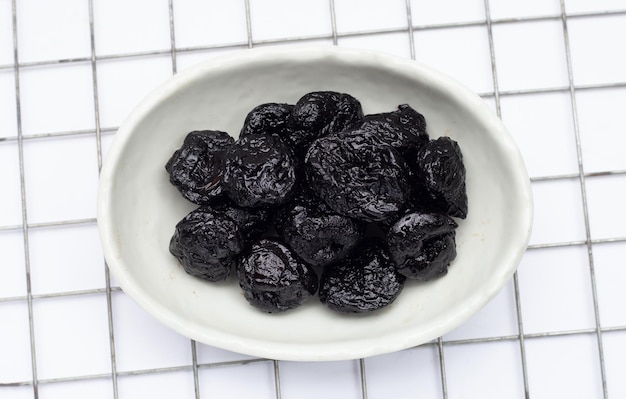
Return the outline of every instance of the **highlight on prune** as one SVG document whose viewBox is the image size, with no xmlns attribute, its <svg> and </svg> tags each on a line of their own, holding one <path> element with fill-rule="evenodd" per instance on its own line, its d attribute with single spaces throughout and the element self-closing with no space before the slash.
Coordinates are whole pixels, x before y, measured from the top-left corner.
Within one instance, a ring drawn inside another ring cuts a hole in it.
<svg viewBox="0 0 626 399">
<path fill-rule="evenodd" d="M 415 168 L 415 174 L 419 205 L 422 209 L 464 219 L 467 215 L 468 204 L 465 179 L 466 173 L 461 150 L 457 142 L 447 137 L 441 137 L 428 143 L 417 152 Z"/>
<path fill-rule="evenodd" d="M 419 149 L 429 141 L 429 137 L 426 131 L 426 122 L 424 116 L 407 104 L 398 105 L 398 110 L 391 112 L 366 115 L 361 121 L 352 127 L 351 133 L 361 135 L 365 133 L 374 140 L 376 144 L 390 146 L 404 153 L 408 151 Z"/>
<path fill-rule="evenodd" d="M 318 283 L 317 276 L 311 267 L 297 259 L 286 246 L 276 240 L 262 239 L 251 245 L 250 249 L 238 260 L 237 269 L 239 284 L 247 301 L 255 307 L 269 313 L 281 312 L 298 307 L 308 300 L 317 291 Z"/>
<path fill-rule="evenodd" d="M 214 211 L 209 207 L 201 207 L 186 215 L 176 226 L 174 234 L 170 241 L 169 249 L 171 254 L 175 256 L 188 274 L 210 281 L 223 281 L 229 276 L 236 257 L 244 248 L 244 240 L 236 223 L 226 215 Z"/>
<path fill-rule="evenodd" d="M 410 278 L 422 281 L 426 281 L 447 274 L 449 263 L 456 258 L 455 233 L 457 223 L 449 217 L 439 214 L 409 213 L 400 218 L 397 222 L 390 227 L 387 236 L 387 242 L 390 255 L 399 273 Z"/>
<path fill-rule="evenodd" d="M 284 138 L 299 156 L 306 151 L 306 147 L 315 139 L 332 133 L 338 133 L 359 122 L 364 117 L 360 102 L 349 94 L 328 91 L 308 92 L 296 102 L 292 111 L 290 123 L 293 129 L 290 135 Z"/>
<path fill-rule="evenodd" d="M 362 223 L 336 213 L 323 203 L 318 200 L 308 198 L 294 201 L 282 211 L 277 223 L 278 231 L 285 242 L 299 257 L 312 266 L 325 266 L 341 259 L 350 253 L 363 237 L 364 227 Z"/>
<path fill-rule="evenodd" d="M 308 183 L 324 202 L 339 214 L 365 221 L 381 221 L 398 214 L 405 205 L 409 197 L 410 190 L 405 163 L 398 152 L 390 146 L 378 146 L 372 143 L 367 132 L 362 135 L 340 134 L 323 137 L 314 141 L 309 148 L 305 160 L 305 172 Z"/>
<path fill-rule="evenodd" d="M 291 151 L 276 135 L 250 134 L 237 140 L 228 150 L 226 156 L 224 180 L 226 191 L 230 199 L 238 205 L 244 207 L 267 206 L 278 205 L 287 201 L 292 195 L 296 185 L 295 162 Z"/>
<path fill-rule="evenodd" d="M 290 133 L 289 118 L 292 112 L 293 105 L 282 103 L 266 103 L 257 106 L 250 111 L 246 117 L 242 128 L 239 137 L 243 137 L 250 134 L 276 134 L 280 136 L 287 135 Z"/>
<path fill-rule="evenodd" d="M 327 267 L 323 271 L 320 280 L 319 295 L 320 301 L 334 311 L 345 313 L 361 313 L 374 311 L 386 307 L 394 301 L 403 289 L 406 277 L 398 273 L 394 265 L 386 251 L 382 242 L 378 240 L 370 239 L 355 251 L 355 255 Z"/>
<path fill-rule="evenodd" d="M 164 168 L 169 174 L 170 181 L 181 193 L 188 200 L 197 204 L 206 204 L 223 193 L 224 151 L 235 141 L 227 132 L 208 130 L 190 132 L 185 138 L 181 147 L 175 151 Z"/>
<path fill-rule="evenodd" d="M 165 165 L 171 182 L 189 201 L 201 205 L 177 223 L 168 248 L 187 273 L 209 281 L 227 280 L 234 264 L 243 296 L 252 306 L 270 314 L 297 308 L 316 294 L 319 285 L 319 301 L 331 310 L 343 313 L 366 313 L 385 308 L 398 298 L 407 278 L 425 282 L 445 275 L 456 256 L 456 218 L 466 219 L 468 208 L 463 157 L 458 143 L 446 136 L 430 140 L 425 117 L 408 104 L 400 104 L 394 111 L 364 115 L 359 101 L 351 95 L 333 91 L 316 91 L 304 95 L 294 104 L 268 102 L 254 107 L 246 116 L 236 141 L 225 132 L 208 130 L 192 131 Z M 321 274 L 319 281 L 315 269 Z"/>
</svg>

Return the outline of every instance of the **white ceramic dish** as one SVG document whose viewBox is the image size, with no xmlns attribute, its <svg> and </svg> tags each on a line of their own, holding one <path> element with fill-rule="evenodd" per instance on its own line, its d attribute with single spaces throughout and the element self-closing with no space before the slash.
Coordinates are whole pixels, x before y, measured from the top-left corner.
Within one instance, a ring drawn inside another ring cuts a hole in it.
<svg viewBox="0 0 626 399">
<path fill-rule="evenodd" d="M 391 352 L 427 342 L 457 327 L 490 300 L 512 276 L 526 248 L 532 224 L 532 200 L 528 176 L 518 149 L 499 120 L 479 97 L 450 78 L 417 63 L 376 53 L 329 47 L 292 47 L 244 51 L 206 62 L 177 75 L 148 96 L 132 113 L 119 129 L 103 166 L 99 193 L 98 224 L 106 259 L 124 291 L 161 322 L 184 335 L 207 344 L 246 354 L 277 359 L 308 361 L 350 359 Z M 398 300 L 386 309 L 373 314 L 356 316 L 336 314 L 322 306 L 315 298 L 302 307 L 282 314 L 265 314 L 250 306 L 243 297 L 235 280 L 217 284 L 205 282 L 187 275 L 168 251 L 168 243 L 175 225 L 194 205 L 186 202 L 170 184 L 163 166 L 188 131 L 200 129 L 219 129 L 236 135 L 248 111 L 256 105 L 266 102 L 294 102 L 305 93 L 316 90 L 332 90 L 350 93 L 361 101 L 365 113 L 390 111 L 407 102 L 425 115 L 431 137 L 447 135 L 458 141 L 466 159 L 469 217 L 459 223 L 457 238 L 458 256 L 445 277 L 428 283 L 408 283 Z"/>
</svg>

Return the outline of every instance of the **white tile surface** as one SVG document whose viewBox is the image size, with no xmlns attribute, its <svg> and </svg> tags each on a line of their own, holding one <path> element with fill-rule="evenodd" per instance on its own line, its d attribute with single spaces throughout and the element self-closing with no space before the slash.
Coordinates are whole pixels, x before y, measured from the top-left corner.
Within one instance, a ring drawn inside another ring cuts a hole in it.
<svg viewBox="0 0 626 399">
<path fill-rule="evenodd" d="M 401 28 L 406 29 L 407 25 L 407 13 L 406 2 L 403 0 L 380 1 L 376 0 L 334 0 L 335 11 L 335 15 L 338 33 L 344 33 L 376 30 Z"/>
<path fill-rule="evenodd" d="M 503 91 L 537 89 L 567 86 L 568 80 L 564 37 L 560 21 L 549 21 L 499 24 L 493 26 L 493 36 L 499 83 L 499 89 Z M 528 60 L 535 60 L 535 62 L 528 62 Z"/>
<path fill-rule="evenodd" d="M 119 391 L 119 399 L 149 398 L 160 399 L 178 398 L 183 399 L 190 399 L 194 398 L 193 378 L 191 371 L 180 371 L 178 372 L 173 372 L 150 374 L 124 376 L 118 379 Z"/>
<path fill-rule="evenodd" d="M 26 285 L 26 270 L 24 257 L 23 236 L 22 231 L 18 230 L 0 231 L 0 251 L 3 255 L 2 267 L 0 267 L 0 298 L 6 298 L 18 296 L 25 296 L 27 292 Z"/>
<path fill-rule="evenodd" d="M 175 333 L 159 323 L 137 306 L 137 304 L 121 292 L 116 292 L 113 296 L 113 305 L 115 342 L 117 361 L 117 370 L 124 371 L 143 370 L 147 369 L 179 366 L 191 364 L 191 346 L 190 341 Z"/>
<path fill-rule="evenodd" d="M 166 50 L 170 49 L 170 34 L 168 4 L 168 0 L 135 0 L 131 1 L 119 0 L 94 0 L 94 9 L 95 47 L 98 55 Z"/>
<path fill-rule="evenodd" d="M 612 89 L 590 90 L 576 92 L 577 107 L 585 172 L 595 172 L 626 169 L 626 157 L 624 157 L 624 148 L 626 148 L 626 135 L 616 133 L 626 130 L 626 122 L 621 115 L 621 109 L 620 105 L 626 103 L 626 88 L 616 88 Z"/>
<path fill-rule="evenodd" d="M 416 61 L 422 62 L 450 75 L 476 92 L 481 93 L 493 90 L 493 79 L 487 30 L 484 26 L 475 27 L 474 26 L 442 30 L 422 30 L 414 31 Z"/>
<path fill-rule="evenodd" d="M 69 297 L 36 300 L 33 304 L 38 377 L 42 379 L 70 377 L 106 373 L 111 373 L 108 326 L 106 314 L 106 300 L 104 295 L 95 294 L 73 298 Z"/>
<path fill-rule="evenodd" d="M 81 136 L 58 137 L 53 139 L 38 139 L 28 140 L 24 142 L 26 201 L 29 223 L 44 222 L 89 218 L 96 217 L 97 177 L 97 154 L 95 137 L 89 135 Z"/>
<path fill-rule="evenodd" d="M 104 260 L 95 224 L 33 229 L 29 230 L 29 244 L 31 251 L 30 261 L 32 292 L 36 294 L 43 294 L 104 288 L 105 282 Z"/>
<path fill-rule="evenodd" d="M 0 226 L 5 226 L 18 225 L 22 223 L 22 215 L 20 179 L 19 165 L 20 165 L 18 144 L 9 140 L 8 142 L 0 142 L 0 169 L 2 172 L 0 175 L 0 186 L 4 188 L 0 192 L 0 202 L 2 205 L 0 212 Z"/>
<path fill-rule="evenodd" d="M 595 327 L 591 282 L 587 252 L 584 246 L 541 249 L 529 251 L 524 258 L 518 270 L 522 316 L 525 333 L 540 333 L 554 331 L 565 331 L 591 328 Z"/>
<path fill-rule="evenodd" d="M 258 41 L 296 37 L 306 37 L 332 34 L 332 28 L 329 3 L 321 1 L 304 1 L 296 2 L 288 0 L 250 0 L 251 27 L 253 41 Z"/>
<path fill-rule="evenodd" d="M 38 378 L 39 398 L 114 398 L 106 294 L 43 298 L 37 295 L 104 287 L 102 259 L 92 222 L 76 225 L 28 229 Z M 502 23 L 497 20 L 560 15 L 559 1 L 490 2 L 499 90 L 532 92 L 500 97 L 502 115 L 520 147 L 533 178 L 578 173 L 573 117 L 570 105 L 563 28 L 560 19 Z M 22 230 L 7 227 L 21 225 L 21 211 L 13 50 L 11 0 L 0 1 L 0 230 L 0 327 L 0 356 L 0 398 L 34 398 L 33 386 L 7 387 L 7 382 L 32 380 L 24 250 Z M 115 129 L 139 100 L 172 74 L 168 0 L 93 0 L 100 126 Z M 445 344 L 444 353 L 448 398 L 518 398 L 523 394 L 519 340 L 508 338 L 518 334 L 514 287 L 510 281 L 501 293 L 462 326 L 444 337 L 445 341 L 507 338 L 502 341 Z M 191 342 L 158 323 L 121 292 L 114 291 L 112 307 L 119 398 L 195 398 Z M 23 140 L 28 222 L 55 222 L 94 217 L 97 174 L 95 134 Z M 486 97 L 485 101 L 496 111 L 484 0 L 410 1 L 417 59 L 447 72 Z M 520 297 L 525 334 L 595 328 L 588 259 L 585 245 L 528 250 L 519 269 Z M 19 67 L 23 135 L 95 129 L 92 65 L 88 61 Z M 530 395 L 534 399 L 561 397 L 602 398 L 596 335 L 588 333 L 543 338 L 527 337 L 526 344 Z M 64 0 L 54 6 L 33 0 L 17 1 L 20 62 L 47 61 L 90 56 L 88 1 Z M 219 46 L 209 50 L 176 52 L 179 72 L 201 60 L 245 48 L 248 36 L 245 2 L 173 0 L 174 27 L 177 47 Z M 623 87 L 576 90 L 577 111 L 586 173 L 625 170 L 622 107 L 626 100 Z M 602 327 L 622 330 L 603 333 L 609 398 L 625 397 L 626 352 L 623 282 L 624 242 L 592 244 Z M 575 84 L 622 85 L 626 80 L 624 58 L 615 41 L 624 30 L 623 15 L 567 18 Z M 368 398 L 442 398 L 441 372 L 437 345 L 426 346 L 365 359 Z M 408 29 L 386 34 L 340 36 L 344 33 L 407 28 L 406 1 L 334 0 L 339 45 L 383 50 L 406 58 L 410 56 Z M 250 24 L 254 45 L 284 45 L 292 42 L 262 43 L 305 36 L 321 37 L 308 43 L 333 44 L 329 1 L 250 0 Z M 200 397 L 276 397 L 273 361 L 245 364 L 251 357 L 197 344 Z M 533 182 L 535 221 L 531 245 L 583 242 L 586 238 L 579 180 L 568 178 Z M 312 363 L 278 362 L 282 398 L 362 397 L 359 361 Z M 626 237 L 624 217 L 618 212 L 626 198 L 624 175 L 586 178 L 591 239 Z M 564 0 L 568 14 L 626 10 L 625 0 Z M 102 133 L 103 155 L 108 151 L 114 132 Z M 157 55 L 117 58 L 133 52 L 162 53 Z M 82 377 L 86 379 L 47 383 L 45 379 Z M 565 89 L 546 93 L 532 93 L 533 89 Z M 153 371 L 172 367 L 175 371 Z"/>
<path fill-rule="evenodd" d="M 474 21 L 481 21 L 485 19 L 484 0 L 446 0 L 434 2 L 423 0 L 411 0 L 411 6 L 413 25 L 433 25 L 451 23 Z"/>
<path fill-rule="evenodd" d="M 546 399 L 558 397 L 583 398 L 602 398 L 602 391 L 598 351 L 596 338 L 592 335 L 561 336 L 557 339 L 547 338 L 528 340 L 526 346 L 530 395 L 533 399 Z"/>
<path fill-rule="evenodd" d="M 78 63 L 60 66 L 51 66 L 28 68 L 20 71 L 20 90 L 22 125 L 24 135 L 44 133 L 91 129 L 95 128 L 91 66 L 87 63 Z"/>
<path fill-rule="evenodd" d="M 16 137 L 17 135 L 16 100 L 15 93 L 15 79 L 13 70 L 4 70 L 0 72 L 0 137 Z"/>
<path fill-rule="evenodd" d="M 80 0 L 63 0 L 51 2 L 33 0 L 17 1 L 18 50 L 20 62 L 30 62 L 89 57 L 91 50 L 89 30 L 89 21 L 88 2 Z"/>
<path fill-rule="evenodd" d="M 516 342 L 504 341 L 498 342 L 456 346 L 452 345 L 445 348 L 446 369 L 448 386 L 448 398 L 453 399 L 472 398 L 497 399 L 501 398 L 520 399 L 524 398 L 524 389 L 521 358 L 519 344 Z M 473 367 L 468 359 L 477 359 Z M 493 378 L 496 374 L 499 378 Z"/>
</svg>

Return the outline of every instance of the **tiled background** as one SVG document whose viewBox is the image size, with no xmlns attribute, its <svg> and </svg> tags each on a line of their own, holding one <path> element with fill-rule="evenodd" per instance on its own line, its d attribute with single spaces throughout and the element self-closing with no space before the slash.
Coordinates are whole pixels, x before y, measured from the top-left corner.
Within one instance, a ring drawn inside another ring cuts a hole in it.
<svg viewBox="0 0 626 399">
<path fill-rule="evenodd" d="M 626 260 L 626 124 L 623 113 L 626 102 L 626 0 L 537 0 L 518 2 L 503 0 L 204 0 L 0 0 L 0 398 L 319 398 L 626 398 Z M 395 353 L 352 361 L 321 363 L 298 363 L 257 359 L 192 342 L 162 326 L 125 296 L 105 267 L 96 229 L 96 199 L 99 165 L 120 123 L 133 106 L 154 87 L 175 73 L 203 60 L 250 47 L 294 44 L 309 43 L 376 49 L 426 63 L 452 75 L 480 94 L 509 127 L 525 158 L 532 181 L 536 211 L 533 237 L 515 278 L 487 306 L 465 324 L 435 342 Z"/>
</svg>

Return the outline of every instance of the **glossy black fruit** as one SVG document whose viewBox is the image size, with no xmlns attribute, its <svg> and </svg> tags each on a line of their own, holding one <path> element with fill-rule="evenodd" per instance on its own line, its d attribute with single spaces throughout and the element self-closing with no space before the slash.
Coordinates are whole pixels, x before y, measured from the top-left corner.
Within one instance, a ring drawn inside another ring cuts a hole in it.
<svg viewBox="0 0 626 399">
<path fill-rule="evenodd" d="M 255 307 L 269 313 L 281 312 L 298 307 L 308 300 L 317 291 L 318 281 L 316 274 L 310 267 L 296 258 L 286 246 L 276 240 L 262 239 L 252 244 L 250 249 L 239 259 L 237 269 L 240 286 L 247 301 Z"/>
<path fill-rule="evenodd" d="M 175 151 L 165 166 L 166 170 L 169 174 L 171 183 L 180 191 L 182 195 L 190 201 L 197 204 L 206 204 L 223 193 L 224 153 L 235 140 L 225 132 L 219 131 L 204 130 L 190 132 L 185 138 L 181 148 Z"/>
<path fill-rule="evenodd" d="M 312 190 L 330 207 L 336 212 L 342 215 L 366 221 L 379 221 L 387 219 L 399 213 L 407 202 L 410 192 L 405 163 L 399 153 L 391 147 L 373 144 L 370 135 L 366 133 L 359 135 L 339 133 L 320 138 L 311 144 L 305 159 L 305 171 L 307 180 Z"/>
<path fill-rule="evenodd" d="M 455 231 L 457 224 L 452 218 L 439 214 L 409 213 L 400 218 L 389 230 L 387 236 L 387 241 L 389 252 L 398 272 L 409 278 L 425 281 L 444 275 L 447 271 L 450 263 L 456 256 Z"/>
<path fill-rule="evenodd" d="M 281 136 L 289 133 L 285 131 L 289 129 L 288 123 L 294 105 L 280 103 L 266 103 L 257 106 L 250 111 L 246 117 L 240 133 L 240 138 L 252 134 L 276 134 Z"/>
<path fill-rule="evenodd" d="M 396 299 L 402 290 L 406 278 L 397 272 L 382 242 L 372 239 L 367 241 L 355 251 L 354 256 L 329 266 L 325 268 L 320 279 L 319 297 L 321 302 L 326 305 L 332 310 L 345 313 L 361 313 L 374 311 L 386 307 Z"/>
<path fill-rule="evenodd" d="M 187 214 L 176 226 L 175 232 L 170 241 L 169 250 L 178 260 L 188 274 L 210 281 L 218 281 L 225 280 L 230 274 L 235 258 L 244 248 L 244 240 L 236 223 L 229 217 L 213 210 L 209 207 L 201 207 Z"/>
<path fill-rule="evenodd" d="M 295 163 L 292 152 L 289 148 L 282 143 L 278 136 L 255 133 L 242 137 L 230 147 L 226 155 L 226 169 L 224 177 L 225 189 L 229 197 L 238 205 L 244 207 L 267 206 L 279 205 L 287 201 L 293 193 L 296 185 L 296 178 Z"/>
</svg>

